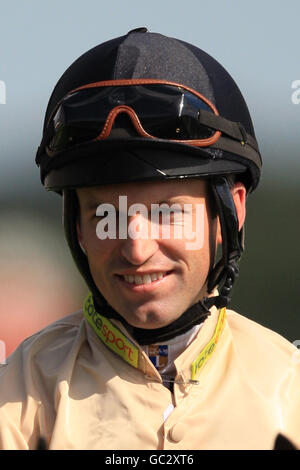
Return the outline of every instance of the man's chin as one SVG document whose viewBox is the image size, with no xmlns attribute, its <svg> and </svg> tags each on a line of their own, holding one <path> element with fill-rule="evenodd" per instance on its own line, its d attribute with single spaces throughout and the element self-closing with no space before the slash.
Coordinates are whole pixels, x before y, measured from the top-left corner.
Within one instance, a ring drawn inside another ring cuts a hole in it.
<svg viewBox="0 0 300 470">
<path fill-rule="evenodd" d="M 137 328 L 148 329 L 156 329 L 164 327 L 175 321 L 181 314 L 177 312 L 164 311 L 162 315 L 162 310 L 150 309 L 136 308 L 138 309 L 127 311 L 123 311 L 120 315 L 125 319 L 127 323 L 133 327 Z"/>
</svg>

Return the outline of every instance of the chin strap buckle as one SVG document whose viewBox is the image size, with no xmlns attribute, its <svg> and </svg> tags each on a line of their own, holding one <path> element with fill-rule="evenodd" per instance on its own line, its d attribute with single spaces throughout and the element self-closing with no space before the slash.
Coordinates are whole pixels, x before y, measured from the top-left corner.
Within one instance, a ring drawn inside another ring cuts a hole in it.
<svg viewBox="0 0 300 470">
<path fill-rule="evenodd" d="M 231 260 L 228 265 L 224 268 L 225 274 L 225 281 L 220 290 L 220 292 L 219 296 L 216 300 L 215 304 L 217 308 L 226 307 L 228 306 L 231 300 L 230 294 L 234 283 L 239 274 L 239 270 L 238 265 L 236 260 Z"/>
</svg>

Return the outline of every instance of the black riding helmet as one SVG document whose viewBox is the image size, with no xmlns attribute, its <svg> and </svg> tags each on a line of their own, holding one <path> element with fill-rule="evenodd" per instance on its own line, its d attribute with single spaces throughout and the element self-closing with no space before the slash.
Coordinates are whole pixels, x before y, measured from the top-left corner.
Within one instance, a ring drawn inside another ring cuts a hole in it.
<svg viewBox="0 0 300 470">
<path fill-rule="evenodd" d="M 187 330 L 207 316 L 212 305 L 220 307 L 228 305 L 231 288 L 238 273 L 238 262 L 243 249 L 243 231 L 238 232 L 237 216 L 227 179 L 233 176 L 244 183 L 248 192 L 254 190 L 260 178 L 261 159 L 249 111 L 240 91 L 232 78 L 218 62 L 203 51 L 188 43 L 139 28 L 123 36 L 98 45 L 81 56 L 69 67 L 58 82 L 51 96 L 46 113 L 42 140 L 37 152 L 36 163 L 40 168 L 42 184 L 48 189 L 64 195 L 64 224 L 66 236 L 73 258 L 91 290 L 96 308 L 103 314 L 121 320 L 141 344 L 168 339 Z M 145 330 L 131 327 L 106 301 L 96 287 L 90 272 L 87 259 L 79 245 L 76 230 L 76 219 L 79 209 L 75 188 L 89 186 L 126 182 L 160 180 L 191 177 L 203 177 L 208 178 L 220 220 L 223 240 L 222 257 L 210 272 L 207 282 L 209 294 L 218 286 L 219 295 L 203 299 L 185 312 L 172 324 L 156 330 Z"/>
</svg>

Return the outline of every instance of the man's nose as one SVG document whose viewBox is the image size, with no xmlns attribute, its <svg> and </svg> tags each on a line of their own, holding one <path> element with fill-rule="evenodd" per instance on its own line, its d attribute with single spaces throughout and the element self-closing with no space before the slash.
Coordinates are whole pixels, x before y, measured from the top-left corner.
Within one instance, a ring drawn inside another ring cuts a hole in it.
<svg viewBox="0 0 300 470">
<path fill-rule="evenodd" d="M 158 245 L 157 240 L 151 238 L 151 224 L 152 223 L 139 214 L 133 216 L 128 218 L 128 229 L 127 238 L 122 243 L 121 253 L 125 257 L 127 261 L 134 265 L 141 265 L 151 258 L 158 249 Z"/>
</svg>

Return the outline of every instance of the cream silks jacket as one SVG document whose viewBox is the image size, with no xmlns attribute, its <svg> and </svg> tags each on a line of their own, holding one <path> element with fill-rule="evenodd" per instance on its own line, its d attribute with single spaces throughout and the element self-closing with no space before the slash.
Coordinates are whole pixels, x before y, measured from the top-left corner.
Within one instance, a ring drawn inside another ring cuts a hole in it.
<svg viewBox="0 0 300 470">
<path fill-rule="evenodd" d="M 88 296 L 83 311 L 76 313 L 57 321 L 24 341 L 0 368 L 0 449 L 36 449 L 40 435 L 46 440 L 49 449 L 146 449 L 151 450 L 238 449 L 272 449 L 278 432 L 282 433 L 300 448 L 300 355 L 296 347 L 274 332 L 230 310 L 213 308 L 193 341 L 175 361 L 176 371 L 173 393 L 162 384 L 162 378 L 146 354 L 126 331 L 123 325 L 115 320 L 110 321 L 96 313 L 91 300 Z"/>
</svg>

